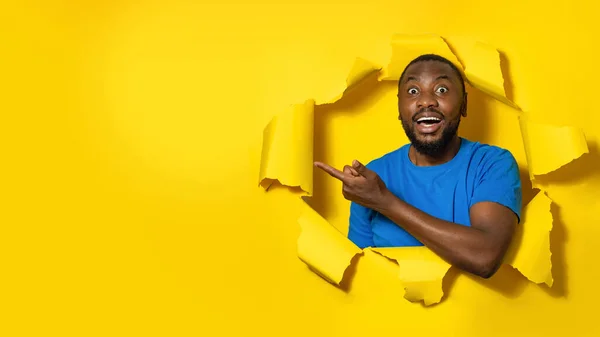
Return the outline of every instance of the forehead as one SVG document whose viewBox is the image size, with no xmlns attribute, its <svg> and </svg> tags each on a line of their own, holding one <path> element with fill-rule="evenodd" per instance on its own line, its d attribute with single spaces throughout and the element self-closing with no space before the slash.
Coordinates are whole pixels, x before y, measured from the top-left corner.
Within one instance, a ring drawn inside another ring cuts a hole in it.
<svg viewBox="0 0 600 337">
<path fill-rule="evenodd" d="M 441 76 L 445 76 L 446 77 L 453 82 L 457 83 L 459 80 L 458 75 L 452 67 L 446 63 L 440 61 L 432 60 L 427 61 L 423 61 L 417 62 L 409 66 L 406 70 L 404 75 L 403 82 L 407 82 L 411 78 L 419 81 L 422 80 L 432 80 Z"/>
</svg>

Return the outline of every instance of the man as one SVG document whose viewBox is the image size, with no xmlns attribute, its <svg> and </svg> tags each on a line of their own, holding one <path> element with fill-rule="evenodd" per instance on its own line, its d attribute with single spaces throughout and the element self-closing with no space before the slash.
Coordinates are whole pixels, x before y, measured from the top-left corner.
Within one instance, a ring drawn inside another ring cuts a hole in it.
<svg viewBox="0 0 600 337">
<path fill-rule="evenodd" d="M 314 162 L 316 166 L 343 182 L 343 196 L 351 201 L 349 239 L 360 247 L 392 247 L 424 245 L 454 266 L 483 278 L 491 277 L 501 264 L 521 215 L 521 184 L 518 165 L 510 152 L 501 148 L 472 141 L 459 137 L 457 133 L 461 118 L 467 116 L 467 95 L 462 74 L 449 60 L 436 55 L 423 55 L 410 62 L 399 79 L 398 88 L 398 116 L 411 143 L 372 161 L 365 166 L 356 160 L 341 171 L 320 162 Z"/>
</svg>

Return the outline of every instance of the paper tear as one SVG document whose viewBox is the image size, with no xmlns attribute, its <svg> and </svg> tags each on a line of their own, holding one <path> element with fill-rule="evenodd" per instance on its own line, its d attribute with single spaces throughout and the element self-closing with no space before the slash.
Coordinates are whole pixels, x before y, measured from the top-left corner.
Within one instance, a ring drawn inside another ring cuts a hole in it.
<svg viewBox="0 0 600 337">
<path fill-rule="evenodd" d="M 264 189 L 268 189 L 277 179 L 283 186 L 298 187 L 302 196 L 312 196 L 313 190 L 313 176 L 314 109 L 317 104 L 314 99 L 309 99 L 300 104 L 291 105 L 288 109 L 273 117 L 264 130 L 259 179 L 259 183 Z M 382 68 L 364 59 L 357 57 L 347 77 L 345 87 L 335 91 L 339 94 L 321 104 L 328 104 L 333 103 L 342 97 L 363 80 L 378 72 Z"/>
<path fill-rule="evenodd" d="M 459 61 L 455 54 L 451 51 L 448 45 L 440 36 L 428 34 L 418 35 L 411 35 L 397 34 L 392 37 L 392 54 L 391 59 L 381 79 L 387 81 L 391 80 L 398 81 L 405 67 L 415 58 L 423 54 L 436 54 L 444 57 L 456 65 L 459 70 L 463 72 L 463 66 Z"/>
<path fill-rule="evenodd" d="M 315 100 L 308 100 L 302 104 L 296 105 L 274 118 L 265 129 L 260 174 L 260 184 L 266 189 L 275 179 L 285 186 L 300 187 L 305 195 L 313 195 L 313 129 Z M 465 69 L 441 37 L 430 35 L 395 35 L 392 44 L 393 53 L 385 74 L 379 80 L 397 80 L 405 67 L 410 61 L 421 54 L 434 53 L 446 57 L 462 71 L 473 86 L 514 108 L 517 106 L 505 97 L 498 50 L 481 43 L 475 43 L 471 49 L 462 54 L 466 67 Z M 346 238 L 315 211 L 305 204 L 302 215 L 298 220 L 303 231 L 298 240 L 298 255 L 311 269 L 329 282 L 339 285 L 352 259 L 362 251 Z M 549 236 L 552 225 L 552 217 L 548 204 L 551 200 L 541 192 L 523 210 L 523 222 L 505 260 L 532 282 L 552 285 Z M 557 169 L 588 151 L 584 135 L 580 130 L 572 127 L 549 126 L 526 121 L 521 114 L 520 119 L 522 135 L 531 179 L 536 175 L 547 173 Z M 402 247 L 398 248 L 374 248 L 371 250 L 398 262 L 400 279 L 406 285 L 405 298 L 411 301 L 422 301 L 427 305 L 439 302 L 443 296 L 442 281 L 450 266 L 426 247 Z M 376 66 L 358 57 L 346 80 L 347 87 L 322 104 L 333 103 L 349 92 L 351 88 L 370 75 L 382 75 Z"/>
<path fill-rule="evenodd" d="M 326 220 L 307 204 L 304 204 L 302 214 L 298 219 L 301 229 L 301 233 L 298 239 L 298 245 L 297 249 L 299 258 L 328 281 L 339 286 L 346 270 L 349 266 L 353 258 L 358 254 L 362 253 L 362 250 L 349 240 Z"/>
<path fill-rule="evenodd" d="M 427 248 L 422 246 L 417 247 L 381 248 L 368 248 L 394 261 L 398 264 L 399 270 L 398 274 L 405 288 L 405 293 L 404 297 L 411 302 L 416 302 L 423 301 L 428 306 L 440 302 L 444 294 L 442 286 L 443 279 L 451 265 Z"/>
<path fill-rule="evenodd" d="M 517 105 L 507 98 L 504 85 L 504 78 L 502 73 L 500 55 L 497 49 L 484 43 L 477 41 L 471 45 L 471 48 L 467 48 L 461 53 L 462 59 L 465 64 L 465 74 L 469 82 L 476 88 L 502 102 L 516 109 L 519 109 Z"/>
<path fill-rule="evenodd" d="M 532 122 L 523 117 L 519 119 L 530 177 L 533 181 L 535 175 L 542 175 L 553 171 L 578 158 L 589 151 L 585 136 L 582 130 L 578 128 L 569 126 L 557 126 L 546 124 Z"/>
<path fill-rule="evenodd" d="M 263 142 L 260 172 L 260 183 L 265 189 L 272 184 L 273 180 L 277 180 L 283 185 L 301 188 L 305 195 L 313 195 L 313 180 L 312 176 L 313 168 L 314 116 L 314 100 L 309 99 L 302 104 L 293 105 L 282 113 L 274 117 L 263 131 Z"/>
<path fill-rule="evenodd" d="M 357 85 L 363 80 L 374 74 L 378 73 L 381 69 L 381 67 L 369 61 L 362 58 L 356 58 L 354 63 L 346 79 L 344 88 L 338 88 L 333 92 L 337 93 L 329 99 L 323 101 L 317 100 L 319 105 L 324 104 L 328 104 L 336 102 L 351 91 L 353 87 Z"/>
<path fill-rule="evenodd" d="M 526 207 L 524 212 L 525 216 L 522 223 L 518 227 L 504 262 L 516 269 L 524 276 L 531 281 L 538 284 L 544 283 L 552 288 L 553 282 L 550 243 L 550 235 L 553 225 L 553 218 L 551 212 L 551 207 L 552 201 L 544 192 L 539 192 L 529 203 Z"/>
</svg>

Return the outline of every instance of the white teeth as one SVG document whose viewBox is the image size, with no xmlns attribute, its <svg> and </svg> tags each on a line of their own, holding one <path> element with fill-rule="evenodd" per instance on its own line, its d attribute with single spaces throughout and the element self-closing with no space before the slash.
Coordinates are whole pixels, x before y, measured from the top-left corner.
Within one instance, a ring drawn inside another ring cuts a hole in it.
<svg viewBox="0 0 600 337">
<path fill-rule="evenodd" d="M 418 119 L 417 122 L 428 121 L 440 121 L 440 119 L 435 117 L 422 117 Z"/>
</svg>

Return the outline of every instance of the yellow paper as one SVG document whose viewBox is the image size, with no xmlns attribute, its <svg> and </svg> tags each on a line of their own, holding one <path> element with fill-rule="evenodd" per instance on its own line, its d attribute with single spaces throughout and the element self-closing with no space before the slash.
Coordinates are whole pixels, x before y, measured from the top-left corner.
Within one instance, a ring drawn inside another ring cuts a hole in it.
<svg viewBox="0 0 600 337">
<path fill-rule="evenodd" d="M 392 56 L 384 75 L 382 76 L 382 80 L 389 80 L 398 81 L 405 67 L 414 59 L 423 54 L 436 54 L 446 58 L 458 67 L 459 71 L 463 71 L 462 65 L 446 43 L 440 36 L 432 35 L 410 35 L 398 34 L 392 37 Z"/>
<path fill-rule="evenodd" d="M 579 157 L 589 151 L 585 137 L 582 130 L 574 127 L 566 126 L 558 126 L 531 122 L 523 117 L 519 119 L 529 170 L 530 178 L 551 172 Z"/>
<path fill-rule="evenodd" d="M 283 185 L 300 188 L 306 195 L 312 195 L 313 189 L 313 181 L 312 177 L 313 167 L 314 117 L 314 100 L 307 100 L 302 104 L 294 105 L 284 112 L 274 117 L 264 130 L 260 174 L 260 184 L 267 189 L 276 179 Z"/>
<path fill-rule="evenodd" d="M 302 104 L 293 105 L 285 111 L 274 117 L 265 128 L 263 132 L 263 145 L 262 149 L 259 182 L 266 190 L 276 180 L 283 185 L 291 187 L 298 187 L 302 195 L 311 196 L 313 192 L 313 153 L 314 131 L 314 108 L 317 102 L 313 99 L 309 99 Z M 357 58 L 347 77 L 345 88 L 337 89 L 335 96 L 321 103 L 326 104 L 335 102 L 348 92 L 356 85 L 368 77 L 377 75 L 380 68 L 368 61 L 361 58 Z"/>
<path fill-rule="evenodd" d="M 384 76 L 380 76 L 378 80 L 398 80 L 405 66 L 413 59 L 422 54 L 431 53 L 446 57 L 465 73 L 468 81 L 477 88 L 514 108 L 519 114 L 522 136 L 531 178 L 557 169 L 589 151 L 582 132 L 576 128 L 544 125 L 526 121 L 517 106 L 506 98 L 498 51 L 482 43 L 474 43 L 471 49 L 461 51 L 465 69 L 442 38 L 434 35 L 395 35 L 392 42 L 392 56 Z M 288 111 L 274 118 L 265 129 L 260 176 L 261 185 L 266 188 L 275 180 L 279 180 L 283 185 L 300 187 L 305 195 L 312 195 L 313 151 L 313 124 L 315 100 L 308 100 L 303 104 L 294 106 Z M 333 284 L 340 284 L 352 258 L 362 251 L 346 238 L 307 204 L 299 220 L 302 230 L 298 243 L 298 256 L 315 272 Z M 523 211 L 523 222 L 505 260 L 532 282 L 552 285 L 549 236 L 552 225 L 552 215 L 549 209 L 550 200 L 541 192 Z M 427 305 L 439 302 L 443 296 L 442 279 L 451 266 L 425 247 L 404 247 L 400 248 L 378 248 L 372 250 L 398 262 L 400 278 L 405 285 L 405 298 L 413 302 L 422 301 Z M 324 104 L 332 103 L 350 93 L 351 89 L 369 76 L 381 75 L 379 69 L 368 61 L 358 58 L 346 79 L 346 89 L 336 89 L 333 98 L 325 100 Z"/>
<path fill-rule="evenodd" d="M 335 93 L 332 97 L 323 101 L 317 100 L 317 104 L 326 104 L 333 103 L 337 101 L 352 90 L 352 88 L 370 76 L 378 74 L 381 68 L 373 63 L 369 61 L 362 58 L 356 58 L 356 59 L 346 79 L 345 84 L 343 88 L 335 88 Z"/>
<path fill-rule="evenodd" d="M 298 254 L 299 258 L 312 268 L 316 272 L 330 282 L 339 285 L 343 278 L 344 274 L 352 259 L 356 255 L 363 251 L 351 242 L 308 205 L 304 204 L 302 214 L 298 220 L 301 227 L 301 234 L 298 240 Z"/>
<path fill-rule="evenodd" d="M 501 69 L 499 52 L 494 48 L 481 42 L 475 42 L 472 47 L 465 50 L 462 55 L 462 59 L 465 65 L 465 74 L 467 79 L 473 86 L 498 100 L 514 108 L 518 108 L 515 104 L 507 98 L 504 86 L 504 80 Z"/>
<path fill-rule="evenodd" d="M 524 211 L 525 216 L 522 222 L 518 227 L 513 241 L 509 250 L 506 256 L 505 263 L 511 265 L 532 282 L 538 283 L 546 283 L 550 288 L 553 284 L 550 244 L 550 233 L 553 223 L 553 219 L 550 210 L 552 200 L 547 197 L 544 192 L 539 192 L 526 207 Z"/>
<path fill-rule="evenodd" d="M 384 256 L 397 262 L 399 269 L 399 277 L 404 285 L 405 291 L 404 297 L 411 302 L 423 301 L 425 305 L 429 305 L 439 303 L 443 296 L 442 282 L 444 277 L 451 265 L 442 259 L 426 247 L 419 247 L 379 248 L 369 248 L 372 250 Z"/>
</svg>

